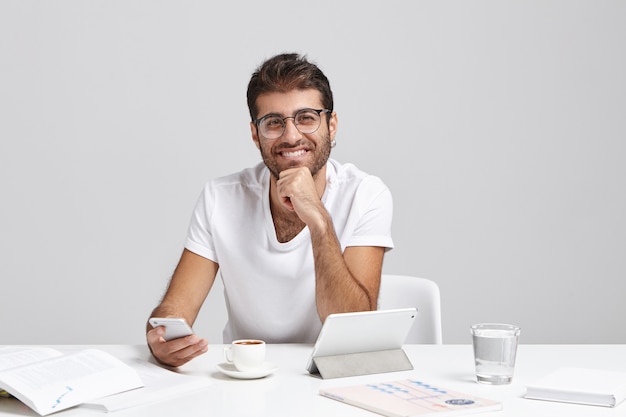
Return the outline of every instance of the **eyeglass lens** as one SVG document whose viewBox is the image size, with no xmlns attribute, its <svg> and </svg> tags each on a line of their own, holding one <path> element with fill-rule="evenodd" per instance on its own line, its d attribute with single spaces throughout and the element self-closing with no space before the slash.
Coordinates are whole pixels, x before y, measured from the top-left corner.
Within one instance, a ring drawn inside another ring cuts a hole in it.
<svg viewBox="0 0 626 417">
<path fill-rule="evenodd" d="M 319 112 L 313 109 L 304 109 L 299 111 L 292 117 L 288 117 L 282 118 L 278 116 L 268 116 L 261 119 L 259 123 L 259 127 L 263 136 L 269 139 L 275 139 L 281 136 L 284 132 L 286 125 L 286 120 L 290 118 L 294 120 L 294 124 L 301 133 L 308 134 L 313 133 L 320 127 L 321 119 Z"/>
</svg>

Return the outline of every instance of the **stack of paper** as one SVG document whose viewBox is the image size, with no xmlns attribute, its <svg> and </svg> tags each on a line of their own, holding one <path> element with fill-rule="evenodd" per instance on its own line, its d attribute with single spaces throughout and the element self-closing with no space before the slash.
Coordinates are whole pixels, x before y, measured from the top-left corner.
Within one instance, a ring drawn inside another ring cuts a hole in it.
<svg viewBox="0 0 626 417">
<path fill-rule="evenodd" d="M 562 368 L 528 385 L 525 398 L 602 406 L 613 407 L 626 399 L 626 372 L 576 368 Z"/>
</svg>

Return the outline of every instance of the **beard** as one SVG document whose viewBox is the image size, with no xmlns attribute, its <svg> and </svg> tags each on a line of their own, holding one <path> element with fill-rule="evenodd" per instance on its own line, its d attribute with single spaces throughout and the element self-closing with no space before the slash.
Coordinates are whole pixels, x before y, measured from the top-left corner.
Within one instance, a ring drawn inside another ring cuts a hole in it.
<svg viewBox="0 0 626 417">
<path fill-rule="evenodd" d="M 273 151 L 278 151 L 287 150 L 304 145 L 309 144 L 311 146 L 307 146 L 308 152 L 313 152 L 313 159 L 307 167 L 308 167 L 314 179 L 320 170 L 324 167 L 328 160 L 331 153 L 330 136 L 327 132 L 322 138 L 318 146 L 313 146 L 310 141 L 304 139 L 299 141 L 292 145 L 287 145 L 281 146 L 275 149 L 260 147 L 261 156 L 265 164 L 274 178 L 279 179 L 280 174 L 283 170 L 300 166 L 300 163 L 296 161 L 281 168 L 273 156 Z"/>
</svg>

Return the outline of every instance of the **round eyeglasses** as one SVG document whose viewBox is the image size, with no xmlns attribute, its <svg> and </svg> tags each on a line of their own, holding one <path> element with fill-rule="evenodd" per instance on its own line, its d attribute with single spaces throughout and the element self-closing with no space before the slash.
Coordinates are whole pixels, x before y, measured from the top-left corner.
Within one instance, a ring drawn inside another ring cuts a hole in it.
<svg viewBox="0 0 626 417">
<path fill-rule="evenodd" d="M 324 109 L 313 109 L 307 108 L 297 111 L 293 116 L 287 117 L 283 117 L 273 114 L 269 114 L 254 121 L 262 136 L 268 140 L 280 138 L 285 131 L 287 119 L 293 119 L 293 123 L 300 133 L 309 134 L 316 132 L 321 124 L 321 113 L 330 113 L 332 110 Z"/>
</svg>

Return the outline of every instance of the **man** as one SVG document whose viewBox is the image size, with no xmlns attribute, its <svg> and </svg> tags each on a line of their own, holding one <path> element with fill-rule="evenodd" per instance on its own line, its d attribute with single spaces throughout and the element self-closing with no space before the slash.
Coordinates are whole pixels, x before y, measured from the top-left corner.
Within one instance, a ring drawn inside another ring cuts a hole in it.
<svg viewBox="0 0 626 417">
<path fill-rule="evenodd" d="M 377 178 L 366 174 L 350 164 L 342 165 L 329 158 L 335 139 L 338 121 L 328 80 L 319 68 L 298 54 L 281 54 L 264 62 L 252 76 L 247 91 L 252 139 L 261 153 L 263 163 L 235 174 L 208 182 L 197 204 L 189 226 L 186 246 L 163 299 L 151 316 L 184 318 L 193 324 L 219 270 L 224 286 L 229 318 L 223 335 L 226 343 L 238 338 L 263 339 L 271 343 L 314 342 L 325 318 L 331 313 L 376 310 L 384 253 L 394 246 L 391 237 L 392 198 L 389 189 Z M 147 341 L 155 358 L 166 365 L 178 366 L 207 351 L 208 342 L 194 335 L 166 342 L 163 337 L 164 328 L 148 326 Z"/>
</svg>

